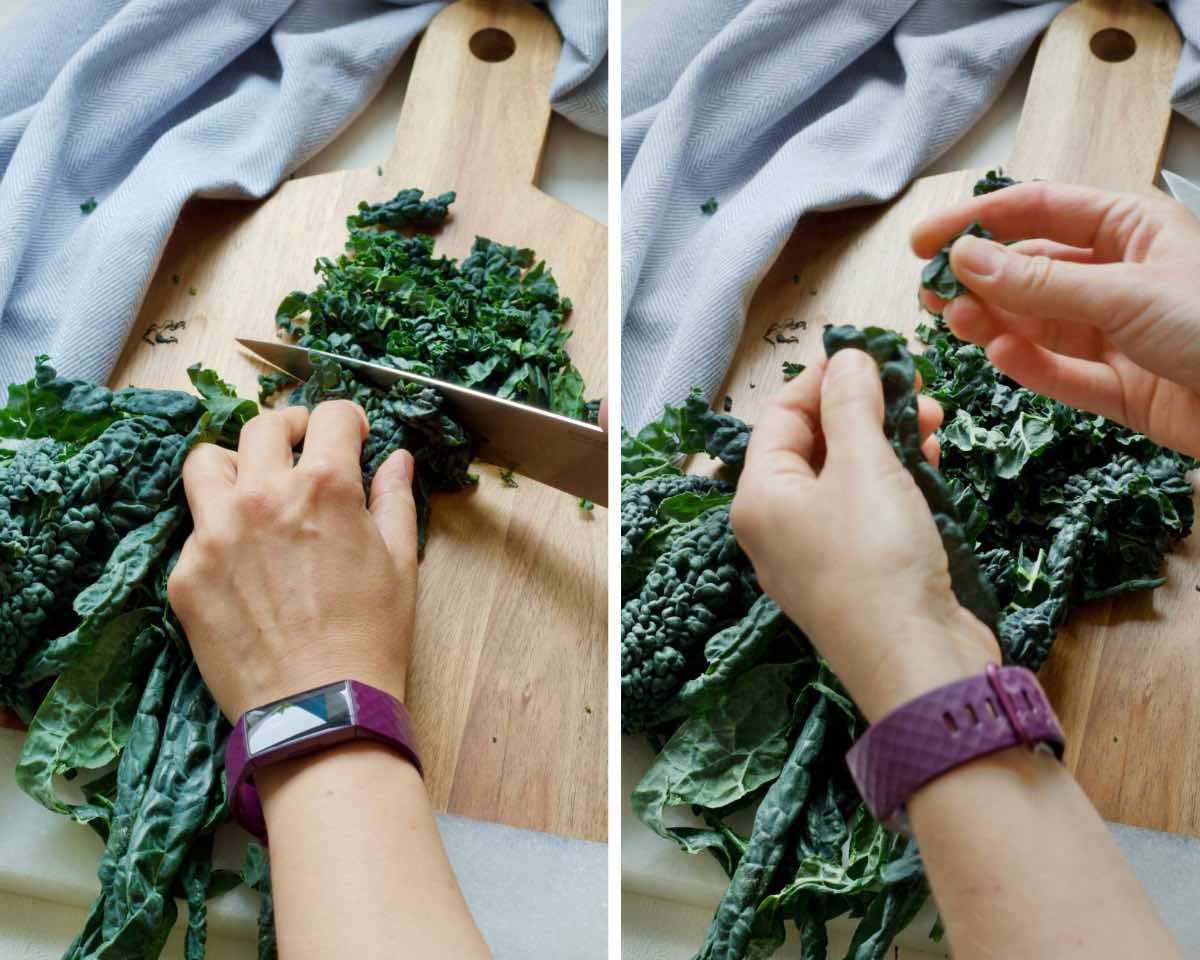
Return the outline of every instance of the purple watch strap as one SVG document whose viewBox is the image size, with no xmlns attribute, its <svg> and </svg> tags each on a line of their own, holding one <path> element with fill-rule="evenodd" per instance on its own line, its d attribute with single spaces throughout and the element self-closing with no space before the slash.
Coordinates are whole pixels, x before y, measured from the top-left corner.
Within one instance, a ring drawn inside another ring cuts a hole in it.
<svg viewBox="0 0 1200 960">
<path fill-rule="evenodd" d="M 989 666 L 985 673 L 951 683 L 906 703 L 872 725 L 847 753 L 847 761 L 853 778 L 870 812 L 879 821 L 897 832 L 909 832 L 904 806 L 911 794 L 935 778 L 971 760 L 1013 746 L 1047 744 L 1060 760 L 1066 743 L 1056 715 L 1033 673 L 1025 668 Z"/>
<path fill-rule="evenodd" d="M 250 833 L 266 843 L 267 831 L 260 799 L 252 778 L 255 770 L 289 759 L 317 752 L 337 744 L 356 739 L 369 739 L 386 744 L 408 759 L 423 776 L 408 713 L 403 704 L 389 694 L 363 683 L 347 679 L 288 697 L 248 712 L 239 719 L 226 745 L 225 764 L 229 803 L 234 820 Z M 342 696 L 349 706 L 348 720 L 336 727 L 322 729 L 311 735 L 294 737 L 277 745 L 270 745 L 251 757 L 247 738 L 246 717 L 253 713 L 269 713 L 274 709 L 305 699 L 323 691 Z"/>
</svg>

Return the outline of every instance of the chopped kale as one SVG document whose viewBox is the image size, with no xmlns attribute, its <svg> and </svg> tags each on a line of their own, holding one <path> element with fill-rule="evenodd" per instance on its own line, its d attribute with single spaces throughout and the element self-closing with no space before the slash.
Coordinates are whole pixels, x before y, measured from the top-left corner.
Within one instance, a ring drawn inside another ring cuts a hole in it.
<svg viewBox="0 0 1200 960">
<path fill-rule="evenodd" d="M 422 227 L 439 227 L 447 218 L 449 205 L 457 198 L 454 192 L 448 192 L 422 201 L 423 191 L 415 188 L 401 190 L 392 200 L 370 205 L 364 201 L 359 203 L 358 212 L 347 217 L 347 229 L 375 226 L 382 226 L 394 229 L 411 226 Z"/>
<path fill-rule="evenodd" d="M 78 206 L 83 214 L 90 214 L 97 208 L 98 204 L 95 197 L 93 195 Z"/>
<path fill-rule="evenodd" d="M 716 213 L 719 207 L 719 204 L 715 197 L 711 197 L 700 206 L 700 211 L 706 215 L 710 216 Z"/>
</svg>

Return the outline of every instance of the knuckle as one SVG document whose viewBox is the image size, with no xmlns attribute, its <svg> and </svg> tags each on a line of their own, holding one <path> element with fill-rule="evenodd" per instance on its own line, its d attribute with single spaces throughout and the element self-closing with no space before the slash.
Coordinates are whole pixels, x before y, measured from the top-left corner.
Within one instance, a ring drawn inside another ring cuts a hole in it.
<svg viewBox="0 0 1200 960">
<path fill-rule="evenodd" d="M 196 565 L 184 555 L 179 559 L 167 580 L 167 592 L 169 604 L 178 612 L 189 609 L 196 594 L 199 577 Z"/>
<path fill-rule="evenodd" d="M 232 536 L 211 526 L 196 526 L 189 539 L 186 550 L 176 567 L 183 565 L 190 578 L 201 578 L 208 569 L 219 566 L 233 549 L 234 545 Z"/>
<path fill-rule="evenodd" d="M 730 527 L 739 543 L 748 553 L 757 540 L 761 521 L 760 499 L 753 496 L 753 489 L 740 485 L 737 493 L 730 507 L 729 517 Z"/>
<path fill-rule="evenodd" d="M 263 521 L 271 518 L 276 513 L 276 498 L 272 491 L 260 485 L 238 484 L 235 495 L 235 500 L 239 513 L 244 517 L 252 521 Z"/>
<path fill-rule="evenodd" d="M 1052 259 L 1043 253 L 1026 258 L 1022 283 L 1033 293 L 1043 293 L 1051 286 L 1054 268 Z"/>
<path fill-rule="evenodd" d="M 304 465 L 300 469 L 311 484 L 322 496 L 363 498 L 361 476 L 355 476 L 331 460 L 318 460 Z"/>
<path fill-rule="evenodd" d="M 360 421 L 364 415 L 360 406 L 349 399 L 338 398 L 324 401 L 314 409 L 314 414 L 318 411 L 324 411 L 323 416 L 331 415 L 344 418 L 353 418 Z"/>
</svg>

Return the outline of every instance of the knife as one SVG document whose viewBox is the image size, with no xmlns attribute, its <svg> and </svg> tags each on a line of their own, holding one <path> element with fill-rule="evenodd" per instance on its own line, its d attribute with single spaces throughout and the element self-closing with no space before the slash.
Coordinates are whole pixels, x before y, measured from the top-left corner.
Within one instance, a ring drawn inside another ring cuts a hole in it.
<svg viewBox="0 0 1200 960">
<path fill-rule="evenodd" d="M 1171 195 L 1190 209 L 1195 215 L 1200 216 L 1200 187 L 1187 179 L 1163 168 L 1161 175 Z"/>
<path fill-rule="evenodd" d="M 447 411 L 465 426 L 475 440 L 475 458 L 517 471 L 529 478 L 606 507 L 607 503 L 607 435 L 599 426 L 452 383 L 382 365 L 279 342 L 238 337 L 237 342 L 270 365 L 304 381 L 312 374 L 312 356 L 329 357 L 384 389 L 401 380 L 418 383 L 438 390 L 444 396 Z"/>
</svg>

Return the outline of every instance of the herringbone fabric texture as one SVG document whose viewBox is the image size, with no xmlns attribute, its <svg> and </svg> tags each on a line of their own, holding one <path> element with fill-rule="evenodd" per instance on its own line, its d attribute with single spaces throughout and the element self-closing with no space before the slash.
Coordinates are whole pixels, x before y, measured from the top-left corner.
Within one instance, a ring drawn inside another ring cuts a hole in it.
<svg viewBox="0 0 1200 960">
<path fill-rule="evenodd" d="M 47 352 L 62 374 L 105 380 L 114 365 L 182 204 L 191 196 L 260 198 L 336 136 L 371 99 L 411 42 L 446 0 L 205 0 L 60 0 L 54 3 L 30 3 L 0 34 L 0 387 L 30 377 L 34 355 Z M 555 109 L 582 127 L 599 133 L 605 129 L 607 0 L 550 0 L 548 5 L 565 39 L 551 94 Z M 85 216 L 78 205 L 92 195 L 99 201 L 95 212 Z"/>
<path fill-rule="evenodd" d="M 887 200 L 965 132 L 986 109 L 1025 53 L 1065 3 L 1060 0 L 707 0 L 659 0 L 648 15 L 628 25 L 623 35 L 622 121 L 622 421 L 633 430 L 660 416 L 665 403 L 679 403 L 696 384 L 714 397 L 730 365 L 755 285 L 772 263 L 801 214 Z M 1188 42 L 1171 95 L 1176 109 L 1200 123 L 1200 0 L 1175 0 L 1169 5 Z M 712 195 L 721 201 L 716 215 L 704 216 L 699 206 Z M 861 323 L 878 319 L 846 317 L 844 322 Z"/>
</svg>

